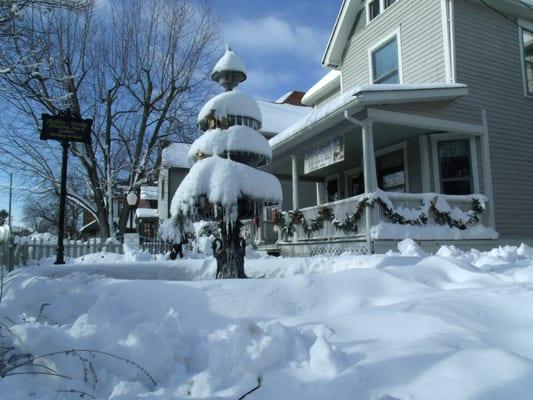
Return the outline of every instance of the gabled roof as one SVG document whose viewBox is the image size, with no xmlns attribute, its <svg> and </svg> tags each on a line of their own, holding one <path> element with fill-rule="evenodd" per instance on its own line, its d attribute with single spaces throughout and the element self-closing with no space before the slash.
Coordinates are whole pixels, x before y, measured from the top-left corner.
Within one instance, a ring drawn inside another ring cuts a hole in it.
<svg viewBox="0 0 533 400">
<path fill-rule="evenodd" d="M 344 0 L 338 15 L 333 29 L 327 44 L 325 53 L 323 57 L 322 64 L 327 67 L 335 68 L 336 69 L 340 68 L 342 61 L 342 55 L 352 27 L 358 13 L 361 9 L 363 4 L 363 0 Z"/>
<path fill-rule="evenodd" d="M 342 5 L 326 47 L 325 53 L 322 60 L 323 65 L 330 68 L 339 69 L 342 63 L 342 56 L 353 25 L 356 19 L 357 15 L 364 5 L 364 0 L 343 0 Z M 484 0 L 489 7 L 493 7 L 504 13 L 518 17 L 533 20 L 533 0 Z M 470 0 L 480 3 L 480 0 Z"/>
</svg>

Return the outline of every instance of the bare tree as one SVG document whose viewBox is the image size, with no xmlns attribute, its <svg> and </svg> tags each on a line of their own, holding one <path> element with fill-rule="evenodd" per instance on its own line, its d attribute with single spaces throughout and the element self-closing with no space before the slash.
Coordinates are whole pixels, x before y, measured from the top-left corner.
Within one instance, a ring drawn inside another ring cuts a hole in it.
<svg viewBox="0 0 533 400">
<path fill-rule="evenodd" d="M 9 43 L 0 55 L 0 65 L 6 66 L 0 75 L 0 84 L 4 91 L 5 111 L 17 116 L 12 123 L 3 122 L 0 127 L 3 132 L 0 141 L 7 155 L 0 163 L 16 164 L 35 188 L 57 192 L 59 183 L 57 175 L 59 153 L 57 143 L 42 142 L 37 139 L 41 112 L 56 114 L 62 109 L 70 108 L 73 113 L 93 120 L 93 145 L 73 144 L 69 148 L 74 157 L 70 174 L 87 183 L 87 191 L 68 190 L 68 199 L 80 205 L 94 216 L 100 228 L 101 236 L 108 237 L 113 233 L 107 210 L 114 193 L 134 191 L 155 176 L 158 144 L 162 140 L 190 134 L 195 112 L 208 95 L 209 87 L 207 78 L 218 43 L 217 24 L 207 5 L 199 5 L 186 0 L 132 0 L 105 3 L 103 8 L 95 9 L 93 4 L 82 10 L 51 9 L 45 12 L 42 8 L 29 6 L 24 9 L 25 17 L 20 22 L 27 25 L 21 34 L 9 36 Z M 129 210 L 125 201 L 118 227 L 123 231 L 127 221 Z M 11 21 L 11 30 L 21 29 Z"/>
<path fill-rule="evenodd" d="M 59 228 L 59 214 L 58 209 L 59 199 L 57 195 L 50 192 L 44 195 L 34 195 L 29 197 L 25 202 L 23 208 L 23 215 L 24 221 L 28 223 L 38 233 L 48 232 L 56 234 Z M 82 208 L 74 203 L 70 202 L 66 204 L 65 232 L 68 238 L 77 238 L 82 212 Z"/>
</svg>

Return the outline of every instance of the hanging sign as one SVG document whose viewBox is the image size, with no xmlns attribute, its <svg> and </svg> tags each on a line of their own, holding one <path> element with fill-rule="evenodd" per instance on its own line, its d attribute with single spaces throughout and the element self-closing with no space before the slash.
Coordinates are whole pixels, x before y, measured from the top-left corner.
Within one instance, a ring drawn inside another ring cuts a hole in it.
<svg viewBox="0 0 533 400">
<path fill-rule="evenodd" d="M 344 161 L 344 137 L 342 135 L 324 144 L 315 147 L 309 152 L 305 153 L 304 158 L 304 173 L 306 174 L 340 162 Z"/>
<path fill-rule="evenodd" d="M 79 142 L 89 144 L 91 143 L 91 131 L 93 120 L 87 119 L 75 118 L 71 116 L 54 116 L 47 114 L 42 114 L 42 119 L 43 125 L 40 137 L 41 140 L 46 140 L 50 139 L 60 141 L 66 141 Z"/>
</svg>

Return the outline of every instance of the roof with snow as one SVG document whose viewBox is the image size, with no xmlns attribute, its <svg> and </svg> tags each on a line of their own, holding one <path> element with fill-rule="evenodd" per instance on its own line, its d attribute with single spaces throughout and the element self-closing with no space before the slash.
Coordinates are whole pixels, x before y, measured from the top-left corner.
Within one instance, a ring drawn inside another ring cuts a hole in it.
<svg viewBox="0 0 533 400">
<path fill-rule="evenodd" d="M 246 69 L 240 57 L 232 50 L 228 47 L 225 52 L 223 56 L 219 59 L 212 71 L 212 74 L 225 71 L 237 71 L 246 74 Z"/>
<path fill-rule="evenodd" d="M 314 110 L 308 115 L 290 126 L 280 133 L 269 140 L 272 149 L 276 149 L 302 133 L 311 127 L 340 114 L 352 107 L 379 104 L 389 104 L 422 101 L 439 101 L 450 100 L 468 94 L 468 87 L 462 84 L 442 83 L 432 83 L 430 84 L 369 84 L 356 87 L 331 100 L 323 106 Z"/>
<path fill-rule="evenodd" d="M 302 99 L 302 103 L 309 106 L 314 105 L 315 102 L 328 93 L 336 89 L 340 89 L 340 78 L 341 74 L 340 71 L 333 70 L 329 72 L 306 92 Z"/>
<path fill-rule="evenodd" d="M 258 106 L 256 100 L 247 94 L 236 90 L 232 90 L 218 95 L 209 100 L 202 108 L 198 116 L 198 122 L 200 122 L 208 117 L 212 113 L 214 113 L 215 117 L 220 120 L 229 115 L 242 116 L 251 118 L 261 122 L 262 120 L 261 111 Z"/>
<path fill-rule="evenodd" d="M 310 114 L 313 110 L 312 108 L 287 104 L 281 104 L 262 101 L 256 101 L 259 107 L 263 118 L 263 122 L 261 131 L 268 136 L 272 136 L 281 132 L 296 122 Z"/>
<path fill-rule="evenodd" d="M 190 169 L 190 164 L 187 155 L 191 145 L 187 143 L 171 143 L 166 147 L 162 150 L 161 161 L 161 167 L 165 168 L 181 168 Z"/>
<path fill-rule="evenodd" d="M 140 199 L 143 200 L 158 200 L 159 193 L 159 189 L 157 186 L 153 186 L 143 185 L 140 189 Z"/>
</svg>

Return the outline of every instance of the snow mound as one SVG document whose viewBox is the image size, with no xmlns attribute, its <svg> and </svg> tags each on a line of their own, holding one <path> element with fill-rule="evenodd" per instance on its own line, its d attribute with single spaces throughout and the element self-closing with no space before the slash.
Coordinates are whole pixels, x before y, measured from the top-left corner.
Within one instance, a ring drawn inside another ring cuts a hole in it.
<svg viewBox="0 0 533 400">
<path fill-rule="evenodd" d="M 530 334 L 533 323 L 533 258 L 529 246 L 506 246 L 486 252 L 444 247 L 435 255 L 415 254 L 418 250 L 410 240 L 402 242 L 403 254 L 360 256 L 348 255 L 299 258 L 270 257 L 246 259 L 248 275 L 265 279 L 213 280 L 215 264 L 213 258 L 144 262 L 118 261 L 113 264 L 79 263 L 22 268 L 6 276 L 0 316 L 10 331 L 2 329 L 3 341 L 7 338 L 23 353 L 41 354 L 72 349 L 92 349 L 121 357 L 141 365 L 157 383 L 131 364 L 96 353 L 83 354 L 89 365 L 72 353 L 39 359 L 40 365 L 71 377 L 67 380 L 43 375 L 12 375 L 0 379 L 0 393 L 7 393 L 10 400 L 37 398 L 56 398 L 59 390 L 77 389 L 99 399 L 237 399 L 256 387 L 249 399 L 348 399 L 385 400 L 429 399 L 436 400 L 508 399 L 530 400 L 533 375 L 533 341 Z M 20 367 L 17 372 L 40 370 Z"/>
<path fill-rule="evenodd" d="M 275 203 L 281 202 L 282 196 L 281 185 L 275 176 L 231 160 L 214 156 L 199 161 L 195 163 L 176 191 L 171 204 L 171 214 L 175 216 L 180 214 L 187 215 L 193 214 L 196 200 L 201 196 L 205 195 L 211 204 L 219 204 L 225 208 L 226 215 L 233 220 L 237 217 L 237 199 L 248 196 L 256 200 Z"/>
<path fill-rule="evenodd" d="M 266 138 L 258 132 L 246 126 L 239 125 L 235 125 L 225 129 L 217 129 L 209 130 L 197 139 L 192 145 L 188 153 L 189 162 L 192 163 L 196 160 L 196 154 L 199 152 L 209 155 L 221 155 L 227 152 L 247 152 L 264 156 L 270 161 L 272 157 L 272 151 Z"/>
<path fill-rule="evenodd" d="M 248 117 L 256 120 L 262 123 L 262 117 L 261 112 L 257 103 L 252 97 L 245 93 L 236 90 L 232 90 L 218 95 L 207 101 L 200 111 L 198 118 L 198 122 L 200 122 L 207 118 L 212 112 L 217 119 L 227 118 L 230 115 Z"/>
</svg>

